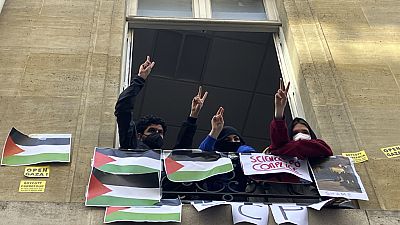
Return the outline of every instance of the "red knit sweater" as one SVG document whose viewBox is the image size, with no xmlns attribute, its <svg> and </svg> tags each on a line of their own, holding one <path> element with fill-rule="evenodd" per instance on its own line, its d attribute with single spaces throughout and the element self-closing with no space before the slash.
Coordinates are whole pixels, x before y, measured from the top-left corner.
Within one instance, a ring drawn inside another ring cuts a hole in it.
<svg viewBox="0 0 400 225">
<path fill-rule="evenodd" d="M 270 132 L 271 144 L 269 147 L 271 154 L 276 155 L 281 155 L 293 157 L 297 157 L 300 159 L 308 158 L 325 157 L 334 155 L 331 149 L 323 140 L 318 139 L 306 140 L 302 140 L 294 141 L 289 139 L 287 126 L 284 120 L 273 119 L 270 124 Z"/>
</svg>

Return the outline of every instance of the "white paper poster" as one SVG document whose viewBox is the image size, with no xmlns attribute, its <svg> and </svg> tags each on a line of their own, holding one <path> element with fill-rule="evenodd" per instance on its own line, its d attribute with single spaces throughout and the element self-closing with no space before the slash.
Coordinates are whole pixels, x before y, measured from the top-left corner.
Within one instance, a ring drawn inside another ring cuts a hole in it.
<svg viewBox="0 0 400 225">
<path fill-rule="evenodd" d="M 231 203 L 232 208 L 232 212 L 233 222 L 235 224 L 242 222 L 246 222 L 258 225 L 264 225 L 268 224 L 268 219 L 269 209 L 268 205 L 252 203 L 238 203 L 232 202 L 234 203 Z"/>
<path fill-rule="evenodd" d="M 271 209 L 274 219 L 277 224 L 287 223 L 291 223 L 299 225 L 308 225 L 308 214 L 307 207 L 305 206 L 301 206 L 290 204 L 273 204 L 269 206 L 272 208 Z"/>
<path fill-rule="evenodd" d="M 318 190 L 321 196 L 340 197 L 350 199 L 355 199 L 368 200 L 367 194 L 359 176 L 355 170 L 353 161 L 349 158 L 344 156 L 332 156 L 325 159 L 318 160 L 311 163 L 312 171 Z"/>
<path fill-rule="evenodd" d="M 240 158 L 241 164 L 245 175 L 267 174 L 280 173 L 287 173 L 292 174 L 298 177 L 308 181 L 312 181 L 309 173 L 307 160 L 300 160 L 296 158 L 284 158 L 279 156 L 271 155 L 266 155 L 262 153 L 241 153 Z"/>
<path fill-rule="evenodd" d="M 195 201 L 191 202 L 192 206 L 199 212 L 208 208 L 220 205 L 223 205 L 230 204 L 230 202 L 222 201 L 207 201 L 197 200 L 199 201 Z"/>
<path fill-rule="evenodd" d="M 306 207 L 311 208 L 316 210 L 320 210 L 322 207 L 331 202 L 335 200 L 333 199 L 327 199 L 329 200 L 321 201 L 321 202 L 309 205 Z"/>
</svg>

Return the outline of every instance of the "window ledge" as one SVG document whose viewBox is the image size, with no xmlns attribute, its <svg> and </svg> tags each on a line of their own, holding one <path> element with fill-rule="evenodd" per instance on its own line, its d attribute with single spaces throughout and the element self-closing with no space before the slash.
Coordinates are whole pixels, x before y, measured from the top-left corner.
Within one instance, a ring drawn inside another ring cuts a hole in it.
<svg viewBox="0 0 400 225">
<path fill-rule="evenodd" d="M 174 18 L 150 17 L 128 16 L 126 19 L 129 24 L 129 28 L 145 28 L 160 29 L 164 28 L 173 29 L 196 30 L 205 30 L 228 31 L 234 31 L 257 32 L 277 32 L 280 26 L 281 26 L 281 22 L 276 20 L 260 21 L 229 20 L 217 20 L 213 19 L 193 18 Z"/>
</svg>

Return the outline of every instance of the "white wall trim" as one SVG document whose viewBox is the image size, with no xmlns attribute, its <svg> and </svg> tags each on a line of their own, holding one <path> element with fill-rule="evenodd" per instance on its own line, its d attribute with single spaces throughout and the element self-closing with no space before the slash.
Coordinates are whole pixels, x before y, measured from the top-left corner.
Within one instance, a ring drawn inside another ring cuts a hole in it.
<svg viewBox="0 0 400 225">
<path fill-rule="evenodd" d="M 2 11 L 2 9 L 4 5 L 5 1 L 6 0 L 0 0 L 0 14 Z"/>
<path fill-rule="evenodd" d="M 274 39 L 277 55 L 284 83 L 287 84 L 290 80 L 290 86 L 288 98 L 288 102 L 290 107 L 292 116 L 293 118 L 298 117 L 305 118 L 305 113 L 301 98 L 298 87 L 298 85 L 295 78 L 295 74 L 293 70 L 293 66 L 291 62 L 289 52 L 283 30 L 280 26 L 278 33 L 274 33 L 273 37 Z"/>
<path fill-rule="evenodd" d="M 133 37 L 133 33 L 132 31 L 128 29 L 128 23 L 125 23 L 123 41 L 121 63 L 121 70 L 119 93 L 121 93 L 125 88 L 129 86 L 130 81 L 130 77 L 129 75 L 131 70 L 132 44 Z M 119 136 L 117 123 L 114 124 L 116 124 L 115 129 L 115 135 L 114 148 L 119 148 Z"/>
</svg>

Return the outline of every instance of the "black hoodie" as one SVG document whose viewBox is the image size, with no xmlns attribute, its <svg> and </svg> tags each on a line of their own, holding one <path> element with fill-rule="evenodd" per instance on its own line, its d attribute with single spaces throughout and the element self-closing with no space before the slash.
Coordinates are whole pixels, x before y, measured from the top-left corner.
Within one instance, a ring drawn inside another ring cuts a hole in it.
<svg viewBox="0 0 400 225">
<path fill-rule="evenodd" d="M 217 140 L 215 144 L 215 150 L 222 152 L 236 152 L 237 150 L 240 146 L 245 144 L 245 142 L 239 132 L 234 127 L 228 126 L 224 126 L 224 128 L 223 128 L 218 136 Z M 238 142 L 231 142 L 225 141 L 225 137 L 226 138 L 230 135 L 236 135 L 239 137 L 240 141 L 240 143 Z"/>
<path fill-rule="evenodd" d="M 297 118 L 294 118 L 292 122 L 289 124 L 288 133 L 290 140 L 293 140 L 293 136 L 296 135 L 293 133 L 293 129 L 295 125 L 300 123 L 301 124 L 305 125 L 308 128 L 311 139 L 317 139 L 317 138 L 315 134 L 309 125 L 304 119 L 296 117 Z"/>
</svg>

